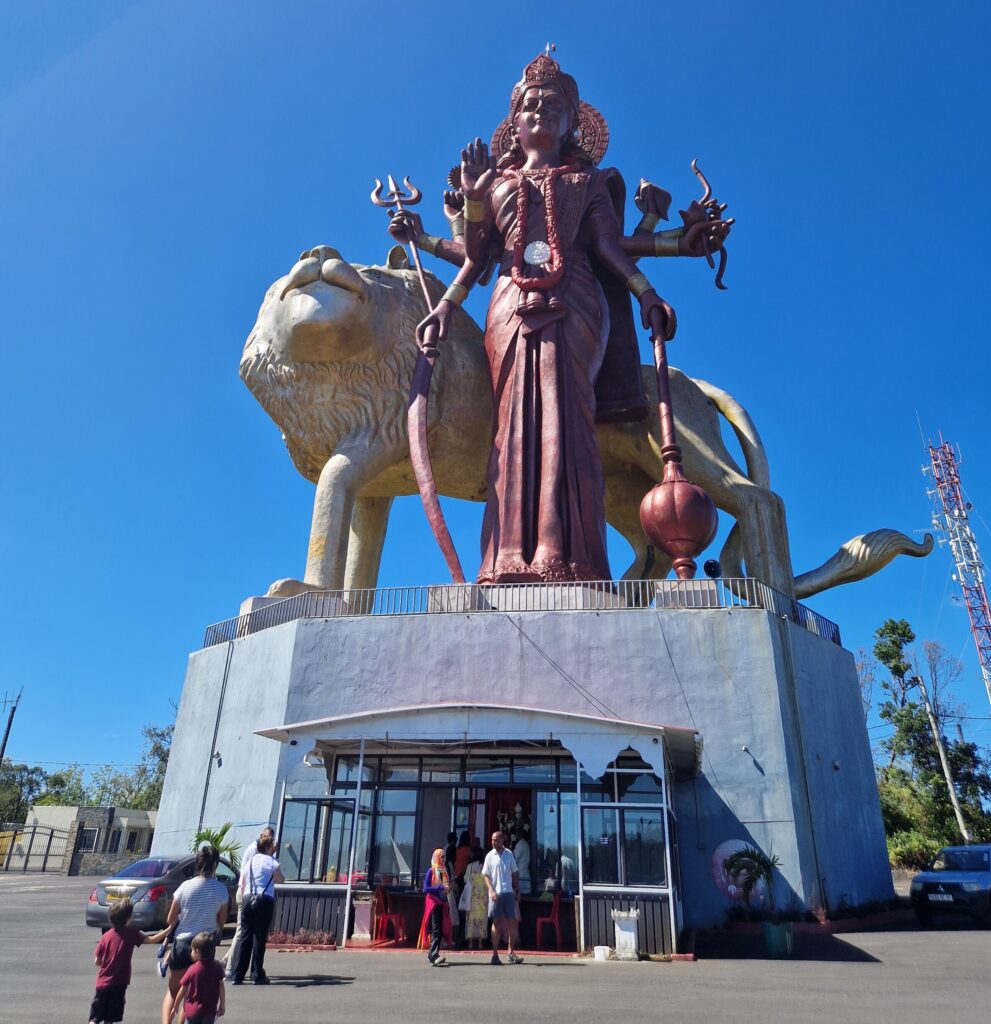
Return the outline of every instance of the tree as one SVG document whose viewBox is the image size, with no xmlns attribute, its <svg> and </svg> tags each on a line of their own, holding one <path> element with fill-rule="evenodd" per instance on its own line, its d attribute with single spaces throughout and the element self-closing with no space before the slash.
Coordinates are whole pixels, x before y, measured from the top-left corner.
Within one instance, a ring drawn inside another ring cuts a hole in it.
<svg viewBox="0 0 991 1024">
<path fill-rule="evenodd" d="M 894 729 L 880 745 L 888 755 L 888 764 L 878 767 L 878 789 L 891 860 L 915 867 L 927 861 L 940 846 L 960 842 L 960 830 L 952 802 L 955 797 L 965 828 L 974 839 L 991 836 L 991 817 L 982 806 L 991 796 L 991 765 L 976 745 L 957 739 L 951 742 L 946 735 L 965 710 L 952 698 L 951 687 L 962 673 L 962 664 L 935 641 L 923 641 L 921 661 L 909 647 L 916 638 L 907 621 L 888 619 L 876 632 L 874 654 L 891 675 L 880 683 L 886 698 L 879 707 L 880 718 Z M 935 734 L 923 702 L 915 698 L 920 686 L 928 695 L 935 725 Z M 936 737 L 943 747 L 950 778 L 947 783 Z"/>
<path fill-rule="evenodd" d="M 171 723 L 166 727 L 145 726 L 142 731 L 145 741 L 140 763 L 134 769 L 123 769 L 110 765 L 105 765 L 93 773 L 90 789 L 90 796 L 93 803 L 99 806 L 110 806 L 149 810 L 157 809 L 161 796 L 174 727 Z"/>
<path fill-rule="evenodd" d="M 34 803 L 38 805 L 53 805 L 84 806 L 88 805 L 90 797 L 84 781 L 84 774 L 80 765 L 72 764 L 61 770 L 47 774 L 44 792 Z"/>
<path fill-rule="evenodd" d="M 23 823 L 30 807 L 44 790 L 46 782 L 46 773 L 41 767 L 24 764 L 15 764 L 6 757 L 0 766 L 0 823 Z"/>
<path fill-rule="evenodd" d="M 240 872 L 240 863 L 239 859 L 240 843 L 229 835 L 234 823 L 227 822 L 218 829 L 204 828 L 197 832 L 191 841 L 190 850 L 196 853 L 202 843 L 208 843 L 214 847 L 220 855 L 229 859 L 235 872 Z"/>
</svg>

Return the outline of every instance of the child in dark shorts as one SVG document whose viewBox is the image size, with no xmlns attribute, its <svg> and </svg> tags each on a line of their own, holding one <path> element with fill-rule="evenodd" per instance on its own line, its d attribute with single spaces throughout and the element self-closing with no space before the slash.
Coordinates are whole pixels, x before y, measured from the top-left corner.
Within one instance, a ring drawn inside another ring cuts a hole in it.
<svg viewBox="0 0 991 1024">
<path fill-rule="evenodd" d="M 191 945 L 193 963 L 182 977 L 180 986 L 173 1000 L 170 1012 L 170 1020 L 174 1017 L 180 1004 L 184 1001 L 185 1024 L 214 1024 L 216 1018 L 224 1016 L 225 1006 L 224 967 L 215 959 L 216 939 L 214 935 L 204 931 L 193 937 Z"/>
<path fill-rule="evenodd" d="M 111 927 L 102 937 L 96 948 L 94 963 L 98 968 L 95 991 L 89 1014 L 90 1024 L 114 1024 L 123 1020 L 126 989 L 131 979 L 131 962 L 134 949 L 142 944 L 162 942 L 169 932 L 168 928 L 149 936 L 129 924 L 134 910 L 129 899 L 122 899 L 112 905 L 109 912 Z"/>
</svg>

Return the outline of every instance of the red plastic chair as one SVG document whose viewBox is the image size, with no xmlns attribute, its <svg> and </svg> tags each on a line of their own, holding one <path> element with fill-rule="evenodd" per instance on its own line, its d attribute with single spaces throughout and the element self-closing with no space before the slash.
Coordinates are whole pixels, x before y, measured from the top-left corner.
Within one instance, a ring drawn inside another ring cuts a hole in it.
<svg viewBox="0 0 991 1024">
<path fill-rule="evenodd" d="M 538 948 L 543 948 L 541 940 L 543 929 L 547 927 L 553 928 L 555 937 L 555 947 L 557 951 L 562 951 L 562 941 L 560 923 L 560 917 L 561 891 L 556 891 L 554 895 L 549 914 L 536 918 L 536 940 Z"/>
<path fill-rule="evenodd" d="M 387 941 L 389 928 L 392 927 L 394 942 L 405 942 L 407 938 L 402 915 L 392 910 L 387 890 L 382 886 L 378 886 L 374 894 L 374 926 L 373 941 Z"/>
</svg>

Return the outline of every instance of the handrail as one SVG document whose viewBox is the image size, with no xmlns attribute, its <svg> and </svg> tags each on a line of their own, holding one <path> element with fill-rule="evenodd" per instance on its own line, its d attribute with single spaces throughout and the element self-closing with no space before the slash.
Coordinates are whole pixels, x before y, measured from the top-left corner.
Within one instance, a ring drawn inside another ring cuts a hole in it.
<svg viewBox="0 0 991 1024">
<path fill-rule="evenodd" d="M 470 584 L 325 591 L 307 591 L 207 627 L 202 647 L 206 648 L 241 638 L 298 619 L 457 613 L 572 611 L 760 609 L 772 612 L 837 645 L 841 644 L 839 627 L 822 615 L 753 578 L 684 580 L 636 580 L 480 585 Z"/>
</svg>

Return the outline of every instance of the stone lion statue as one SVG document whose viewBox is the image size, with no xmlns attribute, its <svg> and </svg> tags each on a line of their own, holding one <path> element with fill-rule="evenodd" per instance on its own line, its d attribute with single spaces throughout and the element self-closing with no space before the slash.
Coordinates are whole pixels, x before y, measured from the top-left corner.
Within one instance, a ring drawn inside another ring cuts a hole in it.
<svg viewBox="0 0 991 1024">
<path fill-rule="evenodd" d="M 282 431 L 291 459 L 300 473 L 317 485 L 304 578 L 277 580 L 269 589 L 269 596 L 288 596 L 310 589 L 326 590 L 375 588 L 390 509 L 394 496 L 418 493 L 409 457 L 406 406 L 416 356 L 415 326 L 427 314 L 419 283 L 401 247 L 392 248 L 384 266 L 350 264 L 335 248 L 323 244 L 305 252 L 289 272 L 269 287 L 243 351 L 239 376 Z M 727 575 L 751 575 L 789 596 L 802 597 L 873 574 L 900 552 L 920 557 L 932 550 L 931 536 L 920 545 L 894 530 L 875 531 L 849 541 L 824 565 L 797 578 L 793 576 L 783 501 L 771 491 L 768 462 L 757 430 L 745 409 L 723 390 L 671 368 L 672 398 L 686 476 L 706 489 L 718 507 L 736 520 L 721 556 Z M 433 376 L 428 427 L 431 461 L 439 494 L 482 502 L 486 493 L 486 467 L 491 438 L 491 392 L 479 326 L 460 309 Z M 671 568 L 668 559 L 649 548 L 637 515 L 642 497 L 662 476 L 654 368 L 642 367 L 651 413 L 644 422 L 600 425 L 598 435 L 605 477 L 607 521 L 629 542 L 635 555 L 623 578 L 663 578 Z M 744 471 L 724 447 L 718 416 L 723 415 L 740 442 L 746 464 Z M 427 283 L 435 300 L 443 293 L 443 285 L 429 273 Z"/>
</svg>

